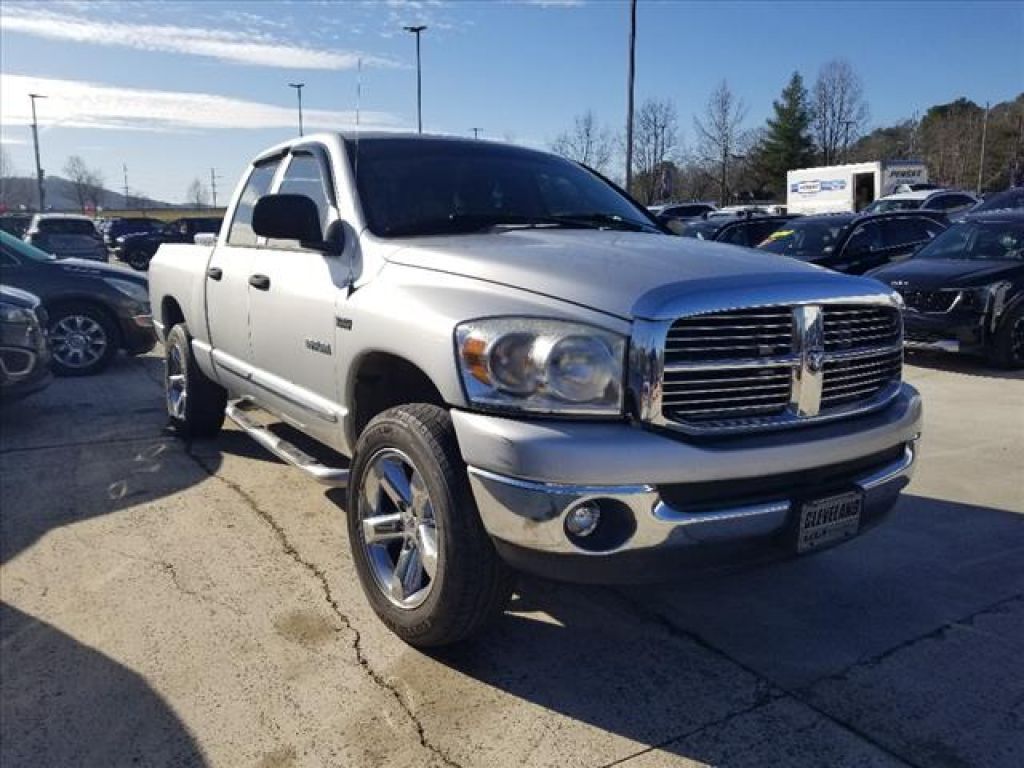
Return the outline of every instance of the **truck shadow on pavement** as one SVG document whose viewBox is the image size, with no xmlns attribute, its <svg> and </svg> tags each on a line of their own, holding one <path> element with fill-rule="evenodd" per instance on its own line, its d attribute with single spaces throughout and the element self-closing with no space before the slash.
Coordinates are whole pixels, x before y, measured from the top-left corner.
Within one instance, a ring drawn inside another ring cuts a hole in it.
<svg viewBox="0 0 1024 768">
<path fill-rule="evenodd" d="M 1024 514 L 908 495 L 890 524 L 842 547 L 780 564 L 654 587 L 599 588 L 558 585 L 527 577 L 504 618 L 479 642 L 432 656 L 458 674 L 444 698 L 458 699 L 461 675 L 634 743 L 631 755 L 645 749 L 718 765 L 891 765 L 893 757 L 913 765 L 958 765 L 1018 766 L 1024 743 L 1024 668 L 1018 663 L 1024 647 Z M 430 678 L 411 661 L 401 672 L 426 687 Z M 651 759 L 646 767 L 672 761 Z"/>
</svg>

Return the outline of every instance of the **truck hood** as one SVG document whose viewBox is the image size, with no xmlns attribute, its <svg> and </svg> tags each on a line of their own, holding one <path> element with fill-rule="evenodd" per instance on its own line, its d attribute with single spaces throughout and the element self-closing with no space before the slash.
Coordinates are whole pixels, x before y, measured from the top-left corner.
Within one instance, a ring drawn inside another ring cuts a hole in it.
<svg viewBox="0 0 1024 768">
<path fill-rule="evenodd" d="M 890 292 L 876 281 L 842 275 L 775 254 L 694 239 L 642 233 L 589 230 L 555 230 L 526 229 L 478 234 L 424 237 L 406 240 L 386 257 L 390 262 L 483 280 L 562 300 L 621 318 L 665 319 L 679 315 L 680 304 L 691 312 L 762 303 L 791 302 Z"/>
</svg>

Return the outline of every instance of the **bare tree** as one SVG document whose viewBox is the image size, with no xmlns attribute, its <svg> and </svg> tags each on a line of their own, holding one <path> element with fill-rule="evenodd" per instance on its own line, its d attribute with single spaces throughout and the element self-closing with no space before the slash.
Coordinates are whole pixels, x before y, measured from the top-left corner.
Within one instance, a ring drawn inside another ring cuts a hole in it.
<svg viewBox="0 0 1024 768">
<path fill-rule="evenodd" d="M 558 135 L 551 145 L 551 151 L 604 173 L 611 161 L 613 149 L 612 133 L 606 128 L 601 128 L 592 110 L 588 110 L 582 114 L 575 116 L 573 128 Z"/>
<path fill-rule="evenodd" d="M 729 173 L 732 164 L 745 150 L 745 136 L 741 126 L 747 114 L 747 107 L 730 89 L 727 82 L 723 80 L 710 95 L 703 116 L 693 118 L 698 141 L 698 152 L 704 162 L 715 168 L 718 183 L 719 203 L 724 204 L 728 201 L 731 189 Z"/>
<path fill-rule="evenodd" d="M 634 171 L 633 188 L 629 191 L 645 204 L 652 204 L 668 193 L 674 180 L 674 160 L 677 154 L 678 129 L 676 108 L 671 101 L 647 99 L 636 114 L 633 153 Z"/>
<path fill-rule="evenodd" d="M 186 201 L 196 208 L 200 208 L 205 207 L 208 203 L 208 195 L 207 190 L 199 178 L 195 178 L 190 184 L 186 193 Z"/>
<path fill-rule="evenodd" d="M 103 190 L 103 178 L 99 171 L 89 168 L 80 156 L 73 155 L 68 158 L 62 171 L 71 183 L 80 208 L 83 212 L 90 206 L 95 209 L 102 203 Z"/>
<path fill-rule="evenodd" d="M 869 114 L 868 106 L 863 96 L 863 87 L 860 79 L 849 62 L 844 59 L 828 61 L 820 70 L 812 91 L 813 128 L 816 142 L 824 165 L 831 165 L 845 159 L 849 145 L 863 133 Z"/>
</svg>

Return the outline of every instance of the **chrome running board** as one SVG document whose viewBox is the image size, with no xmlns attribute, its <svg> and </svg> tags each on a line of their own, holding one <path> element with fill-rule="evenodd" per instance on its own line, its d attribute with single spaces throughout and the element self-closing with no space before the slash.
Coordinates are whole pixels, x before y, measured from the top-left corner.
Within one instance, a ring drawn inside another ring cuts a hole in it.
<svg viewBox="0 0 1024 768">
<path fill-rule="evenodd" d="M 246 400 L 234 400 L 227 405 L 226 414 L 229 418 L 257 442 L 280 459 L 304 471 L 321 484 L 332 487 L 343 488 L 347 486 L 349 478 L 349 470 L 327 466 L 303 451 L 293 444 L 273 433 L 265 426 L 254 419 L 248 412 L 258 410 L 258 406 Z"/>
</svg>

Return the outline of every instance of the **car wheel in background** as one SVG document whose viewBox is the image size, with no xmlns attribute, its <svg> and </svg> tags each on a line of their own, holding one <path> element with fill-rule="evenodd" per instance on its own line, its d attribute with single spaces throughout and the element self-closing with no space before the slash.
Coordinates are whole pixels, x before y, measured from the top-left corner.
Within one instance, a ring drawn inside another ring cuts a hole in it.
<svg viewBox="0 0 1024 768">
<path fill-rule="evenodd" d="M 129 253 L 126 259 L 127 263 L 133 268 L 138 271 L 147 271 L 150 260 L 150 256 L 146 252 L 139 250 Z"/>
<path fill-rule="evenodd" d="M 380 619 L 405 642 L 420 647 L 448 645 L 469 637 L 502 611 L 512 591 L 513 573 L 499 557 L 479 518 L 448 411 L 434 405 L 416 404 L 391 408 L 373 419 L 358 439 L 348 488 L 347 515 L 350 544 L 356 569 L 367 598 Z"/>
<path fill-rule="evenodd" d="M 178 323 L 168 333 L 165 345 L 165 389 L 167 410 L 171 421 L 180 435 L 187 438 L 216 436 L 223 424 L 227 399 L 227 390 L 205 376 L 196 363 L 191 348 L 191 338 L 185 325 Z"/>
<path fill-rule="evenodd" d="M 1001 323 L 992 341 L 990 352 L 990 358 L 993 363 L 1004 368 L 1024 368 L 1024 302 L 1008 313 Z"/>
<path fill-rule="evenodd" d="M 53 372 L 60 376 L 85 376 L 97 373 L 107 366 L 119 349 L 119 336 L 116 326 L 104 310 L 94 305 L 74 303 L 60 306 L 50 311 L 49 338 L 51 346 Z"/>
</svg>

